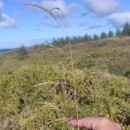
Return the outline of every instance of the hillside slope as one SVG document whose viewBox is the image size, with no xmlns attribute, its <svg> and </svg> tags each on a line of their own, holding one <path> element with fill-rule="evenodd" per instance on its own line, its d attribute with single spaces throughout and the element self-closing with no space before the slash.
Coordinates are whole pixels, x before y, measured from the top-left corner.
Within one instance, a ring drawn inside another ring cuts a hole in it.
<svg viewBox="0 0 130 130">
<path fill-rule="evenodd" d="M 93 68 L 104 71 L 114 74 L 119 75 L 123 75 L 129 78 L 130 77 L 129 73 L 130 69 L 130 37 L 124 37 L 120 38 L 115 38 L 89 42 L 72 45 L 72 50 L 74 63 L 75 67 L 81 69 L 85 67 L 89 68 Z M 27 59 L 23 60 L 19 60 L 17 51 L 11 52 L 7 54 L 1 54 L 0 57 L 0 71 L 1 73 L 6 72 L 11 72 L 16 69 L 22 67 L 20 66 L 36 64 L 41 65 L 39 64 L 46 65 L 50 64 L 57 65 L 62 65 L 64 66 L 69 65 L 70 60 L 70 56 L 69 47 L 68 45 L 62 48 L 58 48 L 51 46 L 41 45 L 39 46 L 35 46 L 29 49 L 28 50 L 29 54 Z"/>
<path fill-rule="evenodd" d="M 104 116 L 109 118 L 114 121 L 119 122 L 124 130 L 130 130 L 130 80 L 129 82 L 130 74 L 130 37 L 125 37 L 123 38 L 119 38 L 107 39 L 99 41 L 95 41 L 86 43 L 81 43 L 73 45 L 72 46 L 73 59 L 74 69 L 72 69 L 72 62 L 68 45 L 61 48 L 57 48 L 53 46 L 48 46 L 42 45 L 33 47 L 28 50 L 28 57 L 23 60 L 19 60 L 17 51 L 12 52 L 5 54 L 0 55 L 0 115 L 0 129 L 5 130 L 5 129 L 22 130 L 31 130 L 33 129 L 38 130 L 42 129 L 46 130 L 72 130 L 68 124 L 68 120 L 76 117 L 78 110 L 79 117 L 92 116 Z"/>
</svg>

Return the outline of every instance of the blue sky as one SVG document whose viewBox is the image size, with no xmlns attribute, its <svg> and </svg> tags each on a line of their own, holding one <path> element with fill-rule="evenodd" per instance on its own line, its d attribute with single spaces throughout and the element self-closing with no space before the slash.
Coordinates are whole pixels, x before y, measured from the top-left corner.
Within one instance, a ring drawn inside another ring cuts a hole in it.
<svg viewBox="0 0 130 130">
<path fill-rule="evenodd" d="M 0 0 L 0 48 L 12 48 L 21 46 L 21 44 L 28 46 L 41 42 L 45 40 L 49 40 L 54 37 L 66 37 L 66 35 L 63 30 L 51 16 L 45 12 L 34 7 L 28 6 L 23 4 L 24 2 L 28 3 L 37 4 L 49 10 L 55 7 L 59 7 L 62 12 L 55 10 L 52 11 L 53 15 L 58 19 L 64 28 L 66 32 L 69 36 L 82 35 L 86 33 L 93 35 L 94 33 L 99 34 L 103 31 L 115 30 L 118 27 L 122 27 L 126 22 L 130 22 L 130 0 Z M 91 26 L 105 25 L 109 25 L 104 27 L 88 30 L 84 30 Z"/>
</svg>

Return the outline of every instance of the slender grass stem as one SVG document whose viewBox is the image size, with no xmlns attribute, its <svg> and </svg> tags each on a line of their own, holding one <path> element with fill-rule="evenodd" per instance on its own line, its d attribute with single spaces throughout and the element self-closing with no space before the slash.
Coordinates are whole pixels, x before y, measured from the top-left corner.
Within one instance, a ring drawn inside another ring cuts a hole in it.
<svg viewBox="0 0 130 130">
<path fill-rule="evenodd" d="M 71 65 L 73 77 L 73 84 L 75 88 L 75 103 L 76 111 L 76 115 L 77 121 L 79 117 L 78 110 L 78 106 L 77 93 L 76 82 L 76 78 L 74 70 L 74 64 L 72 50 L 71 44 L 70 40 L 71 40 L 69 35 L 67 33 L 64 28 L 64 26 L 62 26 L 62 25 L 55 16 L 54 16 L 52 11 L 55 10 L 61 11 L 62 15 L 64 13 L 59 9 L 61 8 L 56 7 L 50 10 L 48 10 L 41 6 L 37 4 L 24 3 L 25 5 L 37 7 L 38 8 L 49 14 L 50 16 L 54 18 L 54 19 L 59 25 L 62 29 L 64 33 L 65 33 L 68 38 L 69 44 L 69 48 L 71 60 Z M 78 126 L 78 130 L 79 130 L 79 124 Z"/>
</svg>

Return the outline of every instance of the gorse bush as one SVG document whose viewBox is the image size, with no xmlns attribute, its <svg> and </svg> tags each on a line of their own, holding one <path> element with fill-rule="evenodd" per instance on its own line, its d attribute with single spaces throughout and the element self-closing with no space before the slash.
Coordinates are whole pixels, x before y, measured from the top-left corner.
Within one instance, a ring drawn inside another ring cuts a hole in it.
<svg viewBox="0 0 130 130">
<path fill-rule="evenodd" d="M 130 114 L 130 95 L 129 86 L 127 82 L 123 79 L 118 79 L 103 76 L 99 73 L 95 71 L 86 68 L 82 70 L 75 70 L 76 77 L 73 77 L 71 70 L 67 70 L 63 68 L 51 66 L 35 65 L 23 67 L 9 75 L 1 77 L 0 82 L 0 105 L 3 107 L 0 107 L 0 129 L 4 129 L 23 130 L 25 129 L 30 130 L 34 129 L 37 130 L 53 130 L 51 129 L 58 130 L 71 130 L 70 126 L 68 125 L 68 121 L 73 118 L 76 118 L 75 97 L 76 95 L 78 105 L 79 117 L 92 116 L 104 116 L 109 118 L 124 125 L 124 127 L 129 126 Z M 77 92 L 75 96 L 75 87 L 73 84 L 73 78 L 75 78 L 76 84 L 75 82 Z"/>
</svg>

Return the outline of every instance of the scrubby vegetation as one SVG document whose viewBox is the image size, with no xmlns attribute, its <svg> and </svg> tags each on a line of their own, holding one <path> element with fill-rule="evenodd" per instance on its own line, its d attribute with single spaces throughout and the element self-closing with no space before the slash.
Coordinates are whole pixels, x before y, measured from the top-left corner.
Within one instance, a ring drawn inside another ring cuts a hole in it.
<svg viewBox="0 0 130 130">
<path fill-rule="evenodd" d="M 28 53 L 28 57 L 23 60 L 19 60 L 17 50 L 6 54 L 0 54 L 0 107 L 0 129 L 3 130 L 71 130 L 70 126 L 68 125 L 68 121 L 73 118 L 76 118 L 76 101 L 78 105 L 77 108 L 78 108 L 79 118 L 89 116 L 104 116 L 109 118 L 114 121 L 119 122 L 124 130 L 130 130 L 130 66 L 130 43 L 129 45 L 130 39 L 129 37 L 117 37 L 115 38 L 109 38 L 96 41 L 89 41 L 82 43 L 72 45 L 72 49 L 74 64 L 74 70 L 72 70 L 71 65 L 71 61 L 69 51 L 69 46 L 67 45 L 61 48 L 56 47 L 52 45 L 41 45 L 32 47 L 27 49 Z M 77 90 L 77 93 L 75 93 L 75 86 Z M 97 39 L 96 35 L 94 39 Z M 111 34 L 109 31 L 109 35 Z"/>
</svg>

